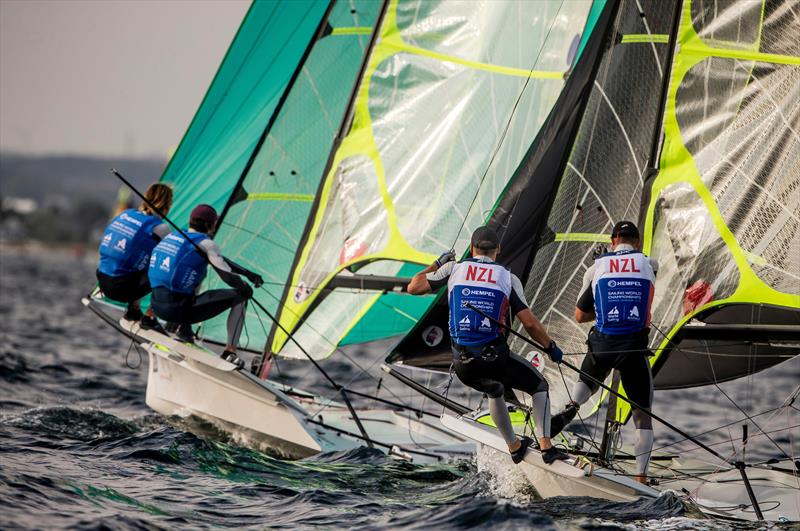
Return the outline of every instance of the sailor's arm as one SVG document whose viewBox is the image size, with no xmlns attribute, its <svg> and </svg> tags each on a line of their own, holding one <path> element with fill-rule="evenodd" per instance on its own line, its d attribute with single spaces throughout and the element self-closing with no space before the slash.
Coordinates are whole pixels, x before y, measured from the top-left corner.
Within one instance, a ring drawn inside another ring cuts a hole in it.
<svg viewBox="0 0 800 531">
<path fill-rule="evenodd" d="M 509 303 L 512 313 L 521 323 L 531 338 L 543 347 L 545 352 L 556 362 L 560 363 L 563 357 L 563 353 L 549 335 L 542 324 L 530 309 L 524 295 L 524 289 L 521 282 L 517 276 L 513 274 L 511 276 L 512 290 L 509 298 Z"/>
<path fill-rule="evenodd" d="M 252 295 L 252 288 L 243 281 L 230 267 L 220 252 L 219 246 L 213 240 L 207 239 L 202 241 L 199 245 L 206 253 L 210 264 L 225 283 L 234 288 L 240 291 L 246 292 L 249 291 Z"/>
<path fill-rule="evenodd" d="M 229 266 L 233 273 L 239 274 L 244 276 L 258 288 L 264 283 L 263 278 L 259 275 L 243 267 L 226 257 L 222 256 L 222 258 L 227 265 Z"/>
<path fill-rule="evenodd" d="M 444 253 L 432 264 L 412 277 L 407 287 L 407 293 L 414 295 L 423 295 L 438 289 L 447 283 L 447 279 L 452 271 L 455 261 L 455 256 L 452 250 Z"/>
<path fill-rule="evenodd" d="M 574 319 L 579 323 L 591 322 L 596 318 L 594 310 L 594 300 L 592 286 L 592 281 L 594 274 L 594 265 L 585 271 L 579 298 L 576 304 Z"/>
<path fill-rule="evenodd" d="M 521 282 L 517 276 L 513 274 L 511 276 L 512 289 L 509 298 L 509 305 L 512 313 L 521 323 L 531 338 L 543 346 L 547 347 L 550 343 L 551 339 L 541 323 L 530 309 L 525 298 L 524 289 Z"/>
</svg>

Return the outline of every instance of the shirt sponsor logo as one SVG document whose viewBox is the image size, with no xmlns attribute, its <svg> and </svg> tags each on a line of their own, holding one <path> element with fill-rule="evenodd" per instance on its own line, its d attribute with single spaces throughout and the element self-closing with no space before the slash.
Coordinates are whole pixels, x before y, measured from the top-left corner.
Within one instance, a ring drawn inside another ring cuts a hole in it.
<svg viewBox="0 0 800 531">
<path fill-rule="evenodd" d="M 479 326 L 479 330 L 491 330 L 491 323 L 488 317 L 484 317 L 480 323 Z"/>
<path fill-rule="evenodd" d="M 465 288 L 465 290 L 462 290 L 462 295 L 470 295 L 468 294 L 479 296 L 489 297 L 494 298 L 495 296 L 495 292 L 487 290 L 475 289 L 469 290 Z M 464 294 L 464 291 L 468 291 L 469 293 Z"/>
<path fill-rule="evenodd" d="M 633 306 L 630 311 L 628 315 L 628 319 L 631 320 L 639 320 L 640 315 L 637 306 Z"/>
<path fill-rule="evenodd" d="M 106 234 L 103 238 L 102 243 L 104 245 L 109 245 L 112 239 L 112 235 L 110 234 Z"/>
<path fill-rule="evenodd" d="M 160 265 L 160 269 L 167 272 L 170 270 L 171 264 L 170 257 L 168 256 L 163 259 Z"/>
<path fill-rule="evenodd" d="M 118 249 L 123 250 L 127 249 L 126 248 L 126 242 L 127 240 L 123 238 L 118 241 L 115 247 Z"/>
<path fill-rule="evenodd" d="M 133 224 L 140 227 L 142 226 L 142 222 L 124 213 L 120 214 L 120 219 Z"/>
<path fill-rule="evenodd" d="M 618 321 L 619 319 L 619 311 L 617 307 L 618 306 L 614 306 L 608 313 L 607 315 L 608 321 Z"/>
<path fill-rule="evenodd" d="M 459 322 L 459 329 L 462 330 L 470 330 L 471 326 L 470 319 L 469 321 L 469 316 L 464 316 Z"/>
<path fill-rule="evenodd" d="M 468 296 L 471 294 L 471 290 L 468 288 L 463 288 L 461 293 L 462 293 L 463 296 Z"/>
</svg>

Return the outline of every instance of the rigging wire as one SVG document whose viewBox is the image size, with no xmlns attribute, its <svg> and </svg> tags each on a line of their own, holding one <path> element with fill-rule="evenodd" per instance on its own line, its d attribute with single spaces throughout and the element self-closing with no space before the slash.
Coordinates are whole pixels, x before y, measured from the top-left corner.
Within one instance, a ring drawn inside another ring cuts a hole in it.
<svg viewBox="0 0 800 531">
<path fill-rule="evenodd" d="M 515 115 L 520 102 L 527 88 L 544 49 L 542 45 L 530 69 L 527 77 L 512 108 L 510 115 L 505 125 L 501 135 L 484 172 L 479 182 L 472 200 L 469 205 L 464 216 L 464 220 L 460 224 L 459 230 L 450 248 L 455 247 L 468 220 L 473 207 L 480 193 L 483 184 L 493 164 L 496 157 L 503 145 L 507 134 Z M 564 4 L 564 0 L 562 0 L 542 42 L 546 43 Z"/>
</svg>

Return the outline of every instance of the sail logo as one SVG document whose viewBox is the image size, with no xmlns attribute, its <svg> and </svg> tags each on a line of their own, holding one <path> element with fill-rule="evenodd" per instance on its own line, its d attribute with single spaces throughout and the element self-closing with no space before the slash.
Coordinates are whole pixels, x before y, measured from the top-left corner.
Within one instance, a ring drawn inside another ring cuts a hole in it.
<svg viewBox="0 0 800 531">
<path fill-rule="evenodd" d="M 126 242 L 127 240 L 123 238 L 118 241 L 115 247 L 120 250 L 126 250 Z"/>
<path fill-rule="evenodd" d="M 470 265 L 467 267 L 466 278 L 467 281 L 473 281 L 491 283 L 495 284 L 497 283 L 493 276 L 493 269 L 479 266 Z"/>
<path fill-rule="evenodd" d="M 471 326 L 471 323 L 469 319 L 469 316 L 464 316 L 459 322 L 459 329 L 462 330 L 470 330 Z"/>
<path fill-rule="evenodd" d="M 307 299 L 311 293 L 311 289 L 305 285 L 304 281 L 300 281 L 298 284 L 294 294 L 294 299 L 296 303 L 300 303 Z"/>
<path fill-rule="evenodd" d="M 422 337 L 425 344 L 430 347 L 435 347 L 439 345 L 442 341 L 444 337 L 444 332 L 439 326 L 433 325 L 426 328 L 423 332 Z"/>
<path fill-rule="evenodd" d="M 609 272 L 612 273 L 618 272 L 637 273 L 641 272 L 641 270 L 637 269 L 633 258 L 616 258 L 609 260 Z"/>
<path fill-rule="evenodd" d="M 617 306 L 615 306 L 608 312 L 607 317 L 608 321 L 618 321 L 619 319 L 619 311 Z"/>
<path fill-rule="evenodd" d="M 639 320 L 640 315 L 637 306 L 633 306 L 630 311 L 628 315 L 628 319 L 631 320 Z"/>
<path fill-rule="evenodd" d="M 163 259 L 160 265 L 160 269 L 167 272 L 170 270 L 171 264 L 170 257 L 168 256 Z"/>
</svg>

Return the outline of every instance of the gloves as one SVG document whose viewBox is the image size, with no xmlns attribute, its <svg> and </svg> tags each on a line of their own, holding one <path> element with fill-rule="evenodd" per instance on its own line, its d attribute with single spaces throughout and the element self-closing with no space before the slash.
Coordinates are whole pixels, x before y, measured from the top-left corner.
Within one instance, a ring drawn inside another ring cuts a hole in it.
<svg viewBox="0 0 800 531">
<path fill-rule="evenodd" d="M 253 290 L 251 286 L 246 283 L 242 281 L 240 285 L 236 287 L 237 292 L 246 299 L 252 298 Z"/>
<path fill-rule="evenodd" d="M 259 288 L 263 285 L 264 281 L 262 277 L 261 276 L 257 274 L 252 272 L 248 272 L 247 277 L 250 282 L 256 287 L 254 288 Z"/>
<path fill-rule="evenodd" d="M 562 362 L 564 354 L 562 350 L 556 345 L 555 341 L 551 340 L 550 344 L 545 350 L 545 351 L 551 359 L 553 361 L 558 364 Z"/>
<path fill-rule="evenodd" d="M 593 250 L 592 255 L 592 259 L 594 260 L 606 253 L 608 252 L 608 250 L 604 244 L 598 244 Z"/>
<path fill-rule="evenodd" d="M 436 264 L 437 268 L 441 268 L 445 264 L 451 261 L 455 261 L 455 254 L 453 249 L 451 249 L 442 254 L 436 259 L 434 263 Z"/>
</svg>

